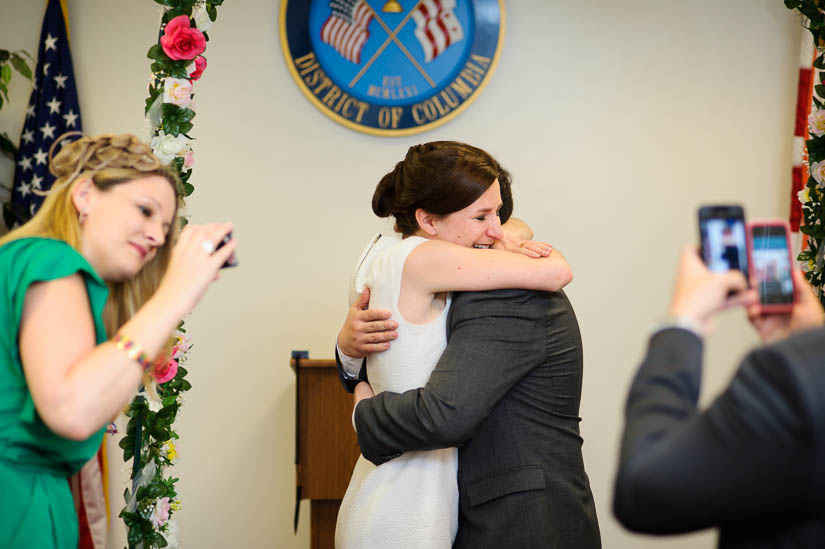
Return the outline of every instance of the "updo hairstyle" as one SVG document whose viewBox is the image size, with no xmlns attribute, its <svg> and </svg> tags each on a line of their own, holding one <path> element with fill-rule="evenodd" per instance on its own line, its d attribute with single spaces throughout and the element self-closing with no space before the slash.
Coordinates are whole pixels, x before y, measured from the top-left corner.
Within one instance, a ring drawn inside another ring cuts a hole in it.
<svg viewBox="0 0 825 549">
<path fill-rule="evenodd" d="M 81 231 L 77 212 L 72 199 L 72 189 L 78 180 L 89 177 L 97 188 L 104 192 L 119 184 L 146 177 L 159 176 L 168 181 L 175 195 L 175 209 L 173 220 L 164 242 L 153 259 L 132 279 L 120 282 L 109 282 L 110 295 L 104 315 L 107 331 L 111 334 L 126 322 L 134 313 L 156 290 L 169 263 L 172 248 L 179 226 L 177 213 L 181 198 L 179 179 L 175 171 L 164 165 L 153 154 L 149 146 L 130 134 L 104 134 L 94 137 L 82 137 L 65 145 L 54 155 L 56 144 L 73 135 L 82 135 L 78 132 L 70 132 L 59 137 L 52 146 L 50 152 L 49 170 L 57 178 L 49 191 L 45 192 L 46 198 L 35 216 L 28 222 L 0 239 L 0 245 L 15 239 L 30 237 L 44 237 L 62 240 L 81 252 Z"/>
<path fill-rule="evenodd" d="M 419 228 L 415 214 L 416 210 L 420 208 L 429 213 L 442 217 L 465 208 L 474 202 L 498 179 L 503 203 L 500 214 L 502 224 L 509 218 L 513 210 L 510 174 L 488 153 L 476 147 L 464 143 L 452 141 L 436 141 L 410 147 L 404 160 L 397 163 L 394 169 L 382 178 L 374 192 L 372 206 L 374 213 L 380 217 L 394 216 L 397 231 L 406 236 L 414 234 Z"/>
</svg>

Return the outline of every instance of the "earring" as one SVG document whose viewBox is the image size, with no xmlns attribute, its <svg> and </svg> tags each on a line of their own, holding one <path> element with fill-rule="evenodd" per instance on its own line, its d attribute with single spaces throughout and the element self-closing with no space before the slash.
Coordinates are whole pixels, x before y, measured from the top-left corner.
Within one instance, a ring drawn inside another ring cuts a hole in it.
<svg viewBox="0 0 825 549">
<path fill-rule="evenodd" d="M 80 211 L 78 214 L 78 222 L 81 226 L 85 221 L 87 216 L 87 213 L 84 211 Z"/>
</svg>

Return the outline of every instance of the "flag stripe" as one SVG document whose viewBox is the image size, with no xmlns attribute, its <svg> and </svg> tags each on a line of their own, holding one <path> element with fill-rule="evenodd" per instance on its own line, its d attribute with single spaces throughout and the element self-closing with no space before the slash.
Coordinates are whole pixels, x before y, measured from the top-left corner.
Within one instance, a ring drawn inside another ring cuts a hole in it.
<svg viewBox="0 0 825 549">
<path fill-rule="evenodd" d="M 372 18 L 372 13 L 371 9 L 364 0 L 330 0 L 331 14 L 322 26 L 321 33 L 321 40 L 333 48 L 344 58 L 354 63 L 360 64 L 360 56 L 364 45 L 369 37 L 368 26 Z"/>
<path fill-rule="evenodd" d="M 414 32 L 424 52 L 425 62 L 429 62 L 440 55 L 451 45 L 463 39 L 463 28 L 453 11 L 456 5 L 455 0 L 423 0 L 418 5 L 412 15 L 417 27 Z"/>
</svg>

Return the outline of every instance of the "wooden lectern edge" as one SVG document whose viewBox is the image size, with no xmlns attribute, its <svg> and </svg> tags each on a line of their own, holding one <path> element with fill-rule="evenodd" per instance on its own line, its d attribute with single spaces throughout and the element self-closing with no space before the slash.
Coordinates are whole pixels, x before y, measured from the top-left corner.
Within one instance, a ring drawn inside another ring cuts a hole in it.
<svg viewBox="0 0 825 549">
<path fill-rule="evenodd" d="M 336 368 L 336 363 L 335 359 L 301 359 L 300 362 L 302 368 Z M 295 370 L 295 360 L 291 358 L 290 363 L 291 369 Z"/>
</svg>

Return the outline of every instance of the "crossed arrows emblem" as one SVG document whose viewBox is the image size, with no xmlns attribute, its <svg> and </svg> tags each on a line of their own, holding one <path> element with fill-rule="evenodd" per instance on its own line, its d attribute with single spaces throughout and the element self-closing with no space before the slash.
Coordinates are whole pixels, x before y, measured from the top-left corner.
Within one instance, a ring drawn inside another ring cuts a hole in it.
<svg viewBox="0 0 825 549">
<path fill-rule="evenodd" d="M 421 0 L 419 0 L 413 8 L 404 18 L 398 26 L 393 30 L 383 21 L 378 13 L 366 1 L 365 3 L 372 13 L 375 18 L 389 36 L 385 40 L 381 46 L 372 56 L 348 85 L 351 88 L 356 85 L 365 73 L 378 58 L 390 43 L 393 42 L 397 45 L 408 59 L 427 81 L 431 87 L 435 88 L 436 84 L 432 79 L 397 37 L 397 33 L 401 31 L 407 23 L 412 15 L 421 3 Z"/>
</svg>

